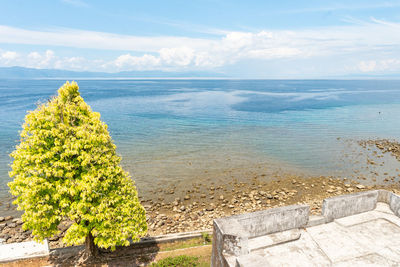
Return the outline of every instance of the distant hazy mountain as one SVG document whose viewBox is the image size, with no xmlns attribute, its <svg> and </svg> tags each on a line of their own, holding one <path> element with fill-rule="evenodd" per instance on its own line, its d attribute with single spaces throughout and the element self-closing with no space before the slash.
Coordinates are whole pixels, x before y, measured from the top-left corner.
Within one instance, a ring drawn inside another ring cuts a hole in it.
<svg viewBox="0 0 400 267">
<path fill-rule="evenodd" d="M 26 79 L 49 78 L 69 78 L 67 79 L 78 78 L 187 78 L 194 77 L 192 78 L 219 77 L 228 77 L 223 74 L 219 73 L 207 72 L 175 72 L 153 71 L 127 71 L 115 73 L 95 72 L 83 72 L 63 70 L 53 69 L 38 69 L 19 67 L 0 67 L 0 79 Z"/>
</svg>

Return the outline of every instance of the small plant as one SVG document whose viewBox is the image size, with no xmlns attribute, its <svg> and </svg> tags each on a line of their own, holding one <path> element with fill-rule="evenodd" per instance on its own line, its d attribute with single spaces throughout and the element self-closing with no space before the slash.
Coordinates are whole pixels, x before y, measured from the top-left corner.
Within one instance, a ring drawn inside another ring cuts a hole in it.
<svg viewBox="0 0 400 267">
<path fill-rule="evenodd" d="M 198 257 L 182 255 L 174 257 L 168 257 L 161 260 L 155 263 L 152 263 L 151 267 L 173 267 L 171 266 L 178 267 L 193 267 L 198 266 L 200 265 Z"/>
<path fill-rule="evenodd" d="M 209 233 L 205 232 L 201 233 L 204 243 L 205 244 L 211 243 L 211 237 Z"/>
</svg>

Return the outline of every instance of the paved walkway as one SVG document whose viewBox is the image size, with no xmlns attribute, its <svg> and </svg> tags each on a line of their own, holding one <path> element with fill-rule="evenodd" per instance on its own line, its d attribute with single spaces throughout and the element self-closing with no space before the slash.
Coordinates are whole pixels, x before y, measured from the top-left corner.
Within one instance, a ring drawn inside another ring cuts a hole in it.
<svg viewBox="0 0 400 267">
<path fill-rule="evenodd" d="M 393 213 L 387 204 L 382 203 L 378 203 L 376 209 L 371 211 L 338 219 L 332 222 L 299 230 L 291 230 L 289 234 L 295 238 L 284 243 L 265 248 L 253 250 L 250 254 L 238 257 L 237 260 L 240 266 L 357 266 L 400 266 L 400 218 Z"/>
</svg>

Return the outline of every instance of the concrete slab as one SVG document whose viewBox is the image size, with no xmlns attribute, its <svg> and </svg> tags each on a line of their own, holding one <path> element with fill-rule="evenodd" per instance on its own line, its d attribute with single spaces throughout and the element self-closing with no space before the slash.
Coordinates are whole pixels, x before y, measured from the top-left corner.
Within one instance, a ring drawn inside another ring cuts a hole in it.
<svg viewBox="0 0 400 267">
<path fill-rule="evenodd" d="M 256 255 L 260 255 L 264 257 L 264 261 L 273 266 L 329 266 L 331 262 L 322 249 L 313 241 L 312 237 L 308 234 L 306 230 L 301 230 L 301 238 L 295 241 L 286 243 L 276 246 L 270 247 L 262 251 L 257 251 Z"/>
<path fill-rule="evenodd" d="M 313 239 L 329 258 L 332 262 L 344 260 L 349 258 L 358 257 L 369 253 L 369 250 L 362 246 L 358 241 L 353 239 L 349 230 L 341 226 L 336 223 L 330 223 L 326 224 L 313 227 L 307 229 L 307 232 L 311 235 Z"/>
<path fill-rule="evenodd" d="M 46 239 L 42 244 L 33 241 L 17 243 L 5 244 L 0 245 L 0 262 L 4 262 L 11 261 L 19 259 L 24 259 L 29 258 L 49 255 L 49 247 Z"/>
<path fill-rule="evenodd" d="M 286 231 L 253 238 L 248 240 L 248 243 L 250 251 L 254 251 L 266 248 L 272 246 L 296 240 L 300 238 L 301 234 L 300 235 L 300 230 L 296 229 Z"/>
<path fill-rule="evenodd" d="M 359 214 L 347 217 L 342 218 L 335 220 L 335 222 L 343 226 L 347 227 L 358 224 L 364 223 L 372 220 L 381 218 L 390 221 L 395 224 L 399 226 L 400 226 L 400 218 L 394 215 L 393 213 L 391 214 L 384 212 L 380 212 L 375 210 L 373 211 Z"/>
<path fill-rule="evenodd" d="M 385 219 L 380 218 L 373 220 L 367 222 L 349 227 L 348 229 L 350 233 L 349 236 L 355 239 L 370 251 L 376 251 L 381 248 L 382 249 L 388 247 L 400 247 L 400 227 Z"/>
</svg>

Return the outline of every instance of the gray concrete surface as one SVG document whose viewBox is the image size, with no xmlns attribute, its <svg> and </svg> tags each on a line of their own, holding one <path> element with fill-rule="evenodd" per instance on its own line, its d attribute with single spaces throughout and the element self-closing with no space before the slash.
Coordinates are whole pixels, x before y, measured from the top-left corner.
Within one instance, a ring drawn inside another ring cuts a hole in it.
<svg viewBox="0 0 400 267">
<path fill-rule="evenodd" d="M 400 219 L 398 215 L 400 211 L 400 197 L 390 192 L 383 190 L 376 190 L 326 199 L 323 203 L 323 213 L 319 216 L 311 216 L 305 221 L 309 222 L 304 226 L 294 226 L 290 229 L 255 237 L 248 232 L 246 243 L 241 243 L 240 253 L 234 253 L 236 244 L 232 243 L 228 250 L 222 245 L 219 251 L 220 255 L 216 254 L 217 248 L 213 248 L 212 266 L 315 266 L 400 266 Z M 218 232 L 221 238 L 225 234 L 224 229 L 218 227 L 229 222 L 229 218 L 215 220 L 219 223 L 214 224 L 214 233 Z M 235 229 L 233 227 L 228 234 L 233 237 Z M 284 209 L 280 210 L 288 216 L 293 216 Z M 254 220 L 255 227 L 263 222 Z M 273 213 L 279 213 L 279 209 L 275 209 Z M 248 218 L 251 218 L 251 214 L 247 214 Z M 245 235 L 246 231 L 240 234 Z"/>
</svg>

